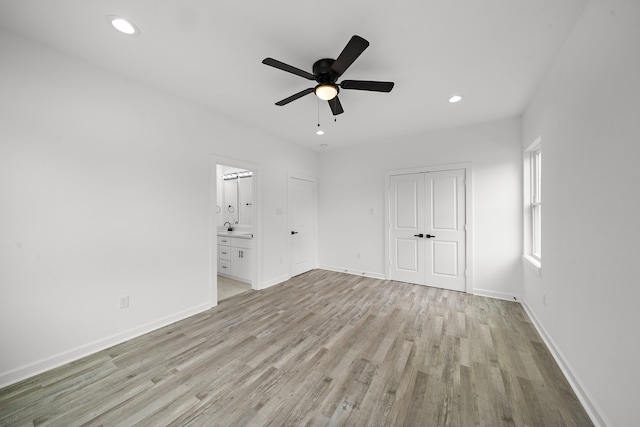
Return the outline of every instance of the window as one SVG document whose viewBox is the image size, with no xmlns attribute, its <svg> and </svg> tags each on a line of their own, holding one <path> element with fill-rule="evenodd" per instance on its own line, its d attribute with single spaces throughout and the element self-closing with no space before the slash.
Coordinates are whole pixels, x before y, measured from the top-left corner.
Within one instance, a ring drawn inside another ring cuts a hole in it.
<svg viewBox="0 0 640 427">
<path fill-rule="evenodd" d="M 525 152 L 524 159 L 524 202 L 525 206 L 524 213 L 524 252 L 523 259 L 529 262 L 540 274 L 541 262 L 541 255 L 542 199 L 541 195 L 542 173 L 542 160 L 541 141 L 539 137 Z"/>
<path fill-rule="evenodd" d="M 531 248 L 530 255 L 539 261 L 541 260 L 541 212 L 542 208 L 541 201 L 541 148 L 539 144 L 530 154 L 531 170 L 531 198 L 530 202 L 531 210 Z"/>
</svg>

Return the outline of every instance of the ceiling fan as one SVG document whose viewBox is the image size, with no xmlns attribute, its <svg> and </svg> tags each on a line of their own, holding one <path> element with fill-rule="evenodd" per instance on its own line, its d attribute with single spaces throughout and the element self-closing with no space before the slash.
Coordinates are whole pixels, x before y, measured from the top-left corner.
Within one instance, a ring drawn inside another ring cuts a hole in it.
<svg viewBox="0 0 640 427">
<path fill-rule="evenodd" d="M 340 89 L 373 91 L 380 92 L 390 92 L 394 86 L 393 82 L 354 80 L 344 80 L 340 83 L 336 82 L 342 75 L 369 45 L 369 42 L 360 36 L 353 35 L 337 59 L 324 58 L 317 61 L 313 64 L 313 74 L 271 58 L 265 58 L 262 63 L 310 80 L 314 80 L 319 84 L 312 88 L 305 89 L 274 104 L 282 106 L 311 93 L 315 93 L 317 97 L 328 102 L 334 117 L 344 112 L 338 96 Z"/>
</svg>

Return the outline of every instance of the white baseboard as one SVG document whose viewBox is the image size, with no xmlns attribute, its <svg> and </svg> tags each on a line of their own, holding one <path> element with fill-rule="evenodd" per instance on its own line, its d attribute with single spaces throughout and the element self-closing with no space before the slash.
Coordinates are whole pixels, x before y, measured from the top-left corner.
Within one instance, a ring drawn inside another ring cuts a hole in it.
<svg viewBox="0 0 640 427">
<path fill-rule="evenodd" d="M 38 361 L 6 372 L 0 373 L 0 388 L 10 385 L 25 379 L 55 368 L 113 346 L 163 327 L 199 313 L 207 310 L 211 308 L 211 303 L 207 303 L 174 314 L 126 331 L 75 348 Z"/>
<path fill-rule="evenodd" d="M 358 270 L 351 269 L 347 269 L 343 267 L 338 267 L 332 266 L 322 265 L 317 268 L 326 270 L 344 273 L 354 275 L 362 276 L 377 279 L 385 279 L 384 275 L 379 273 L 369 272 Z"/>
<path fill-rule="evenodd" d="M 611 425 L 602 411 L 585 388 L 580 380 L 573 370 L 570 364 L 545 329 L 535 314 L 523 298 L 521 304 L 541 337 L 565 376 L 567 380 L 588 414 L 591 420 L 596 427 L 605 427 Z"/>
<path fill-rule="evenodd" d="M 510 301 L 520 301 L 520 298 L 516 295 L 500 292 L 489 290 L 479 289 L 475 288 L 477 289 L 473 289 L 473 295 L 481 296 Z"/>
<path fill-rule="evenodd" d="M 278 278 L 269 280 L 270 281 L 263 282 L 260 288 L 258 289 L 265 289 L 272 286 L 282 283 L 290 279 L 291 277 L 287 275 Z"/>
</svg>

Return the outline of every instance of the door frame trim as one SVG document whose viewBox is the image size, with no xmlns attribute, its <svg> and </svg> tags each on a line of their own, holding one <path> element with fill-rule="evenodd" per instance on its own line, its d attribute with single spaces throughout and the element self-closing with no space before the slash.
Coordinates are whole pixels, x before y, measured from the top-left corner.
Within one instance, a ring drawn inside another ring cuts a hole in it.
<svg viewBox="0 0 640 427">
<path fill-rule="evenodd" d="M 385 279 L 390 280 L 390 222 L 390 195 L 391 176 L 400 175 L 457 170 L 465 170 L 465 223 L 466 227 L 465 234 L 465 292 L 469 294 L 473 294 L 473 279 L 474 275 L 473 260 L 473 209 L 472 198 L 473 190 L 472 183 L 473 173 L 472 162 L 462 162 L 460 163 L 433 165 L 404 169 L 396 169 L 385 172 L 385 202 L 384 235 L 385 243 L 384 247 L 385 253 Z"/>
</svg>

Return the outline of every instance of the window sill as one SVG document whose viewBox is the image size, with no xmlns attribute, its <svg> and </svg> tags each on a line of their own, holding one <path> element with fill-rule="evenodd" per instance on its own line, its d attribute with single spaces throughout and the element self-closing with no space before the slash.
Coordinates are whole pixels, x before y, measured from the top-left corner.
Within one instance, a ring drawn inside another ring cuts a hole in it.
<svg viewBox="0 0 640 427">
<path fill-rule="evenodd" d="M 527 254 L 526 254 L 522 256 L 523 262 L 524 264 L 528 265 L 531 269 L 535 271 L 538 276 L 541 276 L 541 262 L 531 256 Z"/>
</svg>

